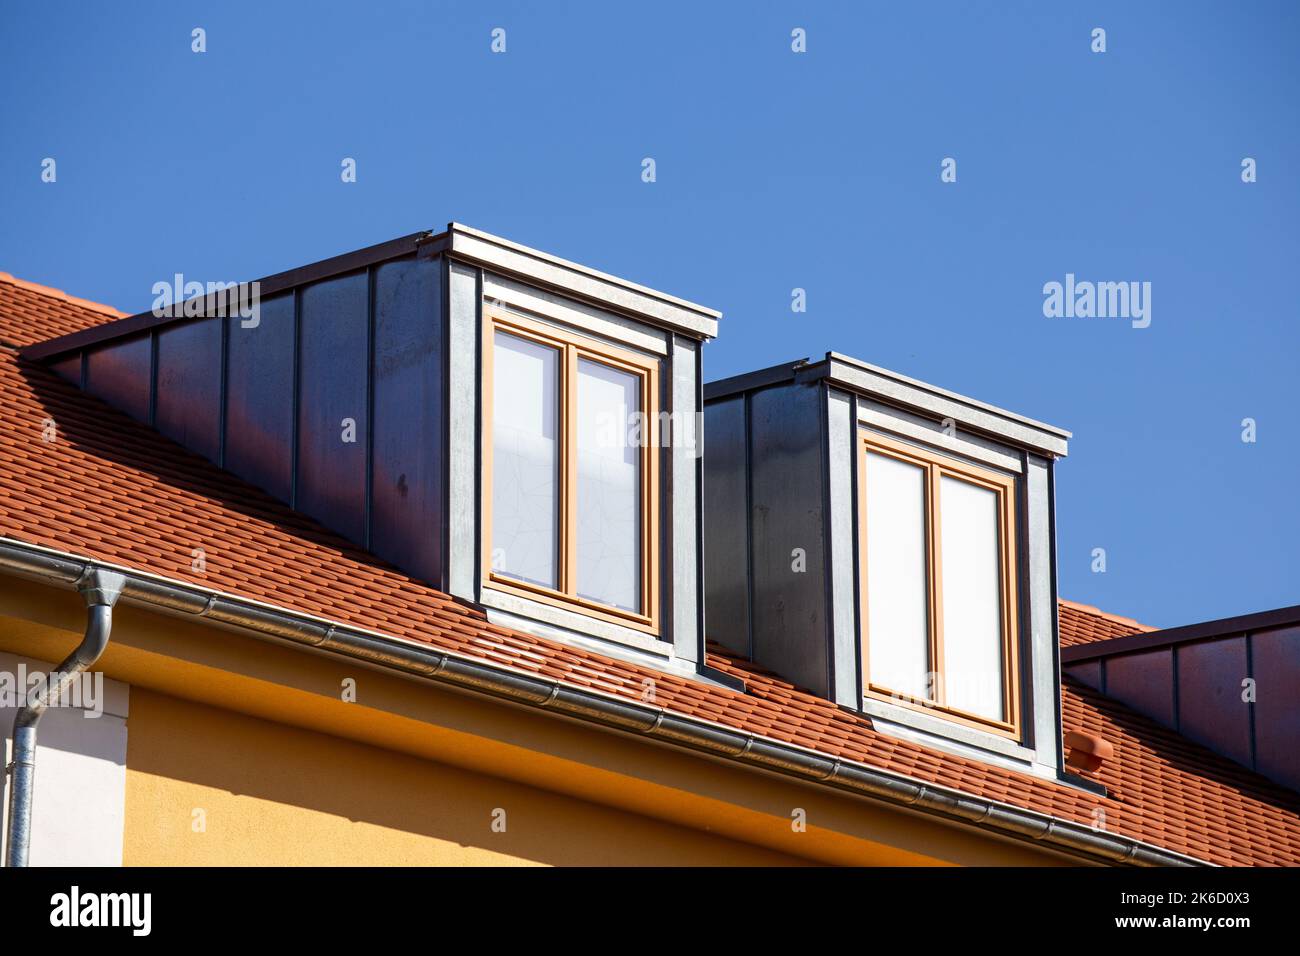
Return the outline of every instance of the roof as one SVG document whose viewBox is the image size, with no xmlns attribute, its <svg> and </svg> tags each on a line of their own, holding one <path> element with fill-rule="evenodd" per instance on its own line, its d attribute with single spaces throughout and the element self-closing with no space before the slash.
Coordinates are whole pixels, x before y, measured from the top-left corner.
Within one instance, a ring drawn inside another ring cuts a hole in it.
<svg viewBox="0 0 1300 956">
<path fill-rule="evenodd" d="M 1300 865 L 1300 797 L 1069 679 L 1063 686 L 1064 727 L 1101 734 L 1116 752 L 1099 773 L 1108 796 L 957 756 L 879 733 L 867 717 L 840 708 L 714 646 L 707 657 L 712 666 L 745 679 L 747 694 L 679 677 L 491 624 L 483 613 L 395 570 L 266 495 L 58 378 L 46 368 L 21 358 L 12 347 L 105 321 L 112 313 L 54 291 L 7 279 L 0 286 L 0 378 L 0 535 L 416 641 L 640 702 L 644 677 L 654 678 L 657 700 L 663 708 L 1030 810 L 1089 825 L 1100 807 L 1109 831 L 1217 864 Z M 1135 625 L 1065 601 L 1061 606 L 1063 640 Z M 203 576 L 191 571 L 191 549 L 213 541 Z M 50 417 L 57 423 L 58 441 L 42 441 L 43 422 Z"/>
<path fill-rule="evenodd" d="M 1065 662 L 1078 662 L 1196 642 L 1229 639 L 1248 633 L 1300 624 L 1300 604 L 1265 611 L 1160 630 L 1123 618 L 1114 618 L 1117 627 L 1116 634 L 1090 634 L 1070 644 L 1063 639 L 1061 643 L 1069 648 L 1061 657 Z"/>
<path fill-rule="evenodd" d="M 0 272 L 0 340 L 0 345 L 21 348 L 58 336 L 71 334 L 110 323 L 127 315 L 109 306 L 70 296 L 61 290 L 17 278 L 6 272 Z"/>
<path fill-rule="evenodd" d="M 1062 647 L 1074 647 L 1115 638 L 1154 632 L 1156 628 L 1142 624 L 1133 619 L 1107 613 L 1093 606 L 1061 599 L 1060 604 L 1060 643 Z"/>
<path fill-rule="evenodd" d="M 392 259 L 419 254 L 434 255 L 444 253 L 460 261 L 479 263 L 502 275 L 525 277 L 536 283 L 699 339 L 716 338 L 720 312 L 452 221 L 443 232 L 422 231 L 254 280 L 261 299 L 313 282 L 363 269 Z M 176 309 L 157 314 L 152 309 L 131 315 L 84 300 L 68 300 L 90 311 L 103 311 L 122 321 L 110 326 L 103 321 L 71 328 L 62 323 L 51 325 L 47 334 L 19 344 L 30 359 L 45 359 L 186 320 L 182 310 Z M 0 273 L 13 283 L 38 291 L 46 289 Z M 46 290 L 68 299 L 61 291 Z"/>
<path fill-rule="evenodd" d="M 821 380 L 855 391 L 871 399 L 918 413 L 933 421 L 952 420 L 961 430 L 982 433 L 996 440 L 1054 457 L 1065 457 L 1071 432 L 830 350 L 816 363 L 804 358 L 727 378 L 706 383 L 702 392 L 706 403 L 723 400 L 772 385 L 789 382 L 805 383 Z"/>
</svg>

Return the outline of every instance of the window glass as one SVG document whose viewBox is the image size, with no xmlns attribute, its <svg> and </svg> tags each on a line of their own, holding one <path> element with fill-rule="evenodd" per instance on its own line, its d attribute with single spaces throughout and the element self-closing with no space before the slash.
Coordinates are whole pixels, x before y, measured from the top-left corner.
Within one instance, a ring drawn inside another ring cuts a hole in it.
<svg viewBox="0 0 1300 956">
<path fill-rule="evenodd" d="M 999 541 L 998 529 L 999 503 L 996 491 L 945 475 L 940 479 L 944 682 L 946 700 L 951 707 L 995 720 L 1004 720 Z"/>
<path fill-rule="evenodd" d="M 920 699 L 929 699 L 928 582 L 926 546 L 926 470 L 886 455 L 868 452 L 865 476 L 866 520 L 866 559 L 869 673 L 873 685 Z"/>
<path fill-rule="evenodd" d="M 559 514 L 558 379 L 559 351 L 497 330 L 494 337 L 492 415 L 493 480 L 492 485 L 491 559 L 494 572 L 546 587 L 558 588 Z"/>
<path fill-rule="evenodd" d="M 583 358 L 578 361 L 576 426 L 577 436 L 577 503 L 576 589 L 579 597 L 633 612 L 641 611 L 641 459 L 635 415 L 640 411 L 640 376 Z"/>
</svg>

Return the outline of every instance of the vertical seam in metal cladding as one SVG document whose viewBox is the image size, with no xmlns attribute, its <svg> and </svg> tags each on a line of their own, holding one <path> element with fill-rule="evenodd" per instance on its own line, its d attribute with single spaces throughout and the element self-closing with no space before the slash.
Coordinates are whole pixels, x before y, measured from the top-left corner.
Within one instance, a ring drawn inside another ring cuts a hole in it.
<svg viewBox="0 0 1300 956">
<path fill-rule="evenodd" d="M 441 311 L 439 336 L 441 345 L 439 391 L 442 398 L 442 412 L 439 424 L 441 447 L 439 472 L 441 477 L 440 495 L 442 500 L 439 534 L 439 584 L 443 590 L 448 590 L 450 585 L 450 569 L 449 564 L 452 504 L 451 495 L 451 394 L 451 287 L 452 279 L 451 260 L 444 255 L 440 266 L 441 278 L 440 300 L 438 307 Z"/>
<path fill-rule="evenodd" d="M 752 393 L 746 390 L 742 396 L 742 437 L 744 448 L 745 508 L 744 520 L 745 526 L 746 619 L 746 658 L 754 660 L 754 563 L 753 494 L 752 415 Z"/>
<path fill-rule="evenodd" d="M 1257 694 L 1257 687 L 1252 685 L 1252 699 L 1248 703 L 1248 721 L 1250 748 L 1250 767 L 1258 771 L 1257 739 L 1256 734 L 1256 710 L 1254 698 Z M 1247 631 L 1244 635 L 1245 644 L 1247 677 L 1254 683 L 1254 669 L 1253 650 L 1254 634 Z"/>
<path fill-rule="evenodd" d="M 297 508 L 298 488 L 300 426 L 301 350 L 301 291 L 299 287 L 292 289 L 293 305 L 292 379 L 291 405 L 292 407 L 289 502 L 291 508 Z"/>
<path fill-rule="evenodd" d="M 1182 734 L 1180 706 L 1180 697 L 1179 646 L 1175 644 L 1170 646 L 1171 661 L 1170 665 L 1171 679 L 1171 692 L 1173 713 L 1174 729 Z"/>
<path fill-rule="evenodd" d="M 149 333 L 150 349 L 150 356 L 148 384 L 149 388 L 147 407 L 147 420 L 150 428 L 156 428 L 156 415 L 158 384 L 158 354 L 159 350 L 158 333 L 156 329 Z"/>
<path fill-rule="evenodd" d="M 88 349 L 82 349 L 79 354 L 80 361 L 79 378 L 78 386 L 82 391 L 86 390 L 88 378 Z"/>
<path fill-rule="evenodd" d="M 218 426 L 218 466 L 224 469 L 226 454 L 226 438 L 228 414 L 229 345 L 230 331 L 229 327 L 232 317 L 221 316 L 219 320 L 221 324 L 220 351 Z"/>
<path fill-rule="evenodd" d="M 375 388 L 376 324 L 375 307 L 376 281 L 376 268 L 372 265 L 366 268 L 367 284 L 367 350 L 366 373 L 366 446 L 364 501 L 364 522 L 363 537 L 365 550 L 371 550 L 373 531 L 374 405 Z"/>
<path fill-rule="evenodd" d="M 825 650 L 825 677 L 829 700 L 836 701 L 835 672 L 835 629 L 836 613 L 832 578 L 833 554 L 832 550 L 831 477 L 829 416 L 830 412 L 829 387 L 824 379 L 818 382 L 819 395 L 818 410 L 819 454 L 818 458 L 821 470 L 822 532 L 823 537 L 822 556 L 823 599 L 825 610 L 823 617 L 823 646 Z"/>
</svg>

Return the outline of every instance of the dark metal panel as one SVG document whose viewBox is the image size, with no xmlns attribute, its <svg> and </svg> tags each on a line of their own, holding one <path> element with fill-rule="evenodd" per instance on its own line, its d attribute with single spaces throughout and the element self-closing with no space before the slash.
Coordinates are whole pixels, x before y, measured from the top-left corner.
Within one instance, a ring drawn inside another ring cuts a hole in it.
<svg viewBox="0 0 1300 956">
<path fill-rule="evenodd" d="M 824 506 L 824 421 L 821 383 L 809 385 L 793 384 L 759 390 L 750 397 L 751 533 L 753 579 L 752 627 L 754 660 L 825 698 L 829 692 L 827 591 L 826 587 Z"/>
<path fill-rule="evenodd" d="M 1242 636 L 1179 646 L 1174 652 L 1177 656 L 1179 730 L 1183 735 L 1249 767 L 1252 762 L 1249 705 L 1242 699 L 1243 681 L 1248 675 L 1246 639 Z"/>
<path fill-rule="evenodd" d="M 292 293 L 261 301 L 259 323 L 254 327 L 245 327 L 238 315 L 227 318 L 228 342 L 224 468 L 288 503 L 291 492 L 293 417 L 293 393 L 294 306 Z"/>
<path fill-rule="evenodd" d="M 732 397 L 738 397 L 768 386 L 793 381 L 798 370 L 807 365 L 808 359 L 804 358 L 791 362 L 787 362 L 767 368 L 744 373 L 724 379 L 706 383 L 704 387 L 704 398 L 706 402 Z"/>
<path fill-rule="evenodd" d="M 155 427 L 164 435 L 213 461 L 217 461 L 220 449 L 221 319 L 210 319 L 169 326 L 158 331 L 157 379 L 155 405 Z"/>
<path fill-rule="evenodd" d="M 147 334 L 131 339 L 123 340 L 91 350 L 88 355 L 86 390 L 140 421 L 148 423 L 150 414 L 152 351 L 151 337 Z"/>
<path fill-rule="evenodd" d="M 254 280 L 260 297 L 268 298 L 315 281 L 355 271 L 377 263 L 409 254 L 418 250 L 443 249 L 447 244 L 446 232 L 437 235 L 423 231 Z M 181 321 L 176 315 L 157 315 L 151 310 L 28 346 L 22 350 L 23 357 L 34 360 L 45 359 L 76 348 L 87 348 L 94 344 Z"/>
<path fill-rule="evenodd" d="M 747 442 L 745 422 L 745 397 L 738 397 L 706 404 L 704 412 L 704 499 L 703 504 L 706 637 L 746 657 L 751 656 L 750 635 Z"/>
<path fill-rule="evenodd" d="M 1103 691 L 1110 696 L 1115 697 L 1134 709 L 1170 727 L 1175 727 L 1175 710 L 1172 653 L 1167 649 L 1126 655 L 1106 660 Z"/>
<path fill-rule="evenodd" d="M 1261 773 L 1296 790 L 1300 790 L 1300 626 L 1254 633 L 1250 638 L 1252 672 L 1256 681 L 1256 700 L 1254 707 L 1256 769 Z"/>
<path fill-rule="evenodd" d="M 371 548 L 379 556 L 427 582 L 440 583 L 441 574 L 443 402 L 441 382 L 441 262 L 434 257 L 387 262 L 375 268 L 374 316 L 372 513 Z"/>
<path fill-rule="evenodd" d="M 1064 673 L 1084 684 L 1097 690 L 1101 690 L 1101 661 L 1093 661 L 1085 663 L 1066 667 Z"/>
<path fill-rule="evenodd" d="M 364 544 L 366 522 L 367 392 L 369 335 L 367 273 L 362 272 L 309 285 L 300 291 L 298 441 L 295 507 L 358 544 Z"/>
<path fill-rule="evenodd" d="M 55 374 L 77 386 L 81 386 L 82 368 L 82 352 L 77 352 L 50 364 L 50 368 Z"/>
<path fill-rule="evenodd" d="M 1062 650 L 1062 660 L 1077 661 L 1126 653 L 1132 651 L 1199 641 L 1209 637 L 1228 636 L 1300 624 L 1300 604 L 1266 611 L 1135 635 L 1085 643 Z"/>
</svg>

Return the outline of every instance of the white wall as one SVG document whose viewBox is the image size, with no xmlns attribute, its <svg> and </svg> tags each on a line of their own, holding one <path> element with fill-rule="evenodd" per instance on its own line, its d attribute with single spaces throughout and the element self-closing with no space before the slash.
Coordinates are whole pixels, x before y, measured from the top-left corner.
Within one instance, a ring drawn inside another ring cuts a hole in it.
<svg viewBox="0 0 1300 956">
<path fill-rule="evenodd" d="M 90 717 L 87 710 L 68 707 L 50 707 L 39 723 L 32 819 L 32 839 L 29 863 L 34 866 L 120 866 L 122 861 L 129 686 L 104 678 L 100 717 Z M 0 652 L 0 673 L 17 676 L 20 663 L 25 664 L 28 674 L 37 671 L 48 673 L 52 664 Z M 10 700 L 0 700 L 0 716 L 0 728 L 4 735 L 5 765 L 12 759 L 12 728 L 17 709 Z M 4 776 L 3 809 L 0 813 L 7 831 L 9 775 Z"/>
</svg>

